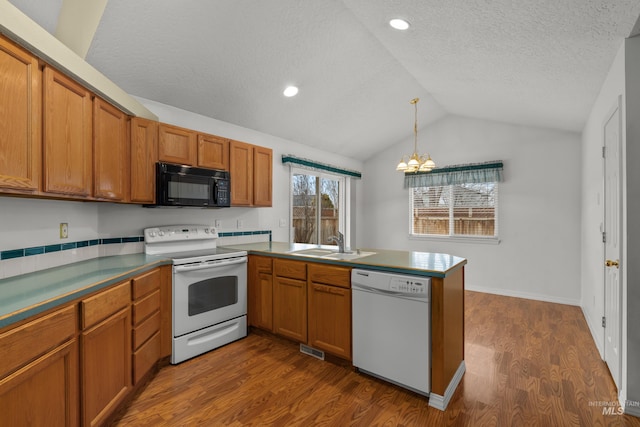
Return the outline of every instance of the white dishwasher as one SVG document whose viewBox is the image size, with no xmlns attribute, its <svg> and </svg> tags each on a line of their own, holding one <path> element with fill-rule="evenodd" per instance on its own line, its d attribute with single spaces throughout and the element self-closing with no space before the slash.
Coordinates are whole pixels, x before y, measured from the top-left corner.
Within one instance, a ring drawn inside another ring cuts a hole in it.
<svg viewBox="0 0 640 427">
<path fill-rule="evenodd" d="M 361 371 L 388 381 L 421 394 L 428 396 L 430 391 L 431 348 L 430 295 L 431 278 L 357 269 L 352 269 L 352 320 L 353 342 L 353 365 Z"/>
</svg>

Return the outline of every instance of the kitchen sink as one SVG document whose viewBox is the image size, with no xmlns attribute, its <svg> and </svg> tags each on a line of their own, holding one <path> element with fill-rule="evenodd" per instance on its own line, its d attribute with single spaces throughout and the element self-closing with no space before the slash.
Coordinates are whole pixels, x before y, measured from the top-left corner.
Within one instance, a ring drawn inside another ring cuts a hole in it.
<svg viewBox="0 0 640 427">
<path fill-rule="evenodd" d="M 376 254 L 373 252 L 367 252 L 361 251 L 359 252 L 352 252 L 338 253 L 338 252 L 323 256 L 323 258 L 337 259 L 342 260 L 352 260 L 368 256 Z"/>
<path fill-rule="evenodd" d="M 312 249 L 308 249 L 295 251 L 291 252 L 293 254 L 305 256 L 317 257 L 321 257 L 332 254 L 337 253 L 337 251 L 328 249 L 314 248 Z"/>
<path fill-rule="evenodd" d="M 336 250 L 317 248 L 313 248 L 311 249 L 307 249 L 296 251 L 291 252 L 291 254 L 320 258 L 340 260 L 352 260 L 376 254 L 375 252 L 353 251 L 346 252 L 340 253 Z"/>
</svg>

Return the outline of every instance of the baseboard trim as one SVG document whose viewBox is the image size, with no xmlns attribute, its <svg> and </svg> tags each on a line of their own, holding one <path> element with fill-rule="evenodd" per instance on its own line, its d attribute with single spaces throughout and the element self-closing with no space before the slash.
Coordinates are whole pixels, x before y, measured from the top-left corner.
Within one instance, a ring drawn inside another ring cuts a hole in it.
<svg viewBox="0 0 640 427">
<path fill-rule="evenodd" d="M 581 306 L 580 300 L 567 298 L 555 297 L 546 295 L 534 294 L 524 292 L 494 288 L 481 287 L 477 286 L 471 286 L 465 283 L 465 290 L 487 293 L 504 296 L 535 300 L 574 306 Z"/>
<path fill-rule="evenodd" d="M 604 360 L 604 354 L 602 346 L 602 343 L 597 335 L 597 333 L 592 324 L 583 306 L 580 306 L 581 310 L 590 331 L 593 340 L 599 353 L 600 357 Z"/>
<path fill-rule="evenodd" d="M 635 405 L 633 406 L 627 404 L 624 408 L 624 413 L 632 416 L 639 417 L 640 419 L 640 407 Z"/>
<path fill-rule="evenodd" d="M 443 396 L 434 393 L 430 393 L 429 398 L 429 406 L 433 407 L 442 411 L 446 410 L 446 406 L 447 407 L 450 400 L 458 386 L 463 376 L 466 371 L 466 367 L 464 359 L 459 366 L 456 372 L 450 382 Z"/>
</svg>

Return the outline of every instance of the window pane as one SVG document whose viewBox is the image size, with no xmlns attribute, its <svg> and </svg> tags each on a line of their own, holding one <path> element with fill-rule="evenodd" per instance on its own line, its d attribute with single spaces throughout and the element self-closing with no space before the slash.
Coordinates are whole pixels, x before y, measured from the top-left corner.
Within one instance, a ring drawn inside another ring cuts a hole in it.
<svg viewBox="0 0 640 427">
<path fill-rule="evenodd" d="M 340 190 L 339 181 L 337 180 L 325 178 L 320 178 L 321 198 L 321 216 L 320 220 L 321 226 L 321 244 L 326 245 L 336 245 L 336 243 L 328 240 L 329 236 L 337 236 L 339 229 L 339 210 Z"/>
<path fill-rule="evenodd" d="M 293 210 L 292 214 L 294 232 L 294 243 L 308 243 L 317 244 L 316 221 L 316 209 L 317 179 L 315 176 L 303 174 L 293 174 Z"/>
<path fill-rule="evenodd" d="M 413 188 L 413 210 L 412 214 L 413 220 L 413 234 L 449 235 L 449 220 L 450 192 L 448 187 L 444 186 L 437 187 L 423 187 Z"/>
<path fill-rule="evenodd" d="M 480 184 L 465 184 L 453 186 L 454 204 L 453 214 L 454 218 L 454 234 L 459 235 L 486 236 L 495 236 L 495 210 L 497 193 L 495 183 L 482 183 Z"/>
</svg>

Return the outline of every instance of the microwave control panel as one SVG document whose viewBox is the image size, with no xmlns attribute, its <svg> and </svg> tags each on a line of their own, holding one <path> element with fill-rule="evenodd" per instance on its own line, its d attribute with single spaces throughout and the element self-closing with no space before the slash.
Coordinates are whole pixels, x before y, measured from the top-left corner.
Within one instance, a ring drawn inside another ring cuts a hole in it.
<svg viewBox="0 0 640 427">
<path fill-rule="evenodd" d="M 216 192 L 215 197 L 216 204 L 219 206 L 230 206 L 230 199 L 229 180 L 216 180 L 215 191 Z"/>
</svg>

